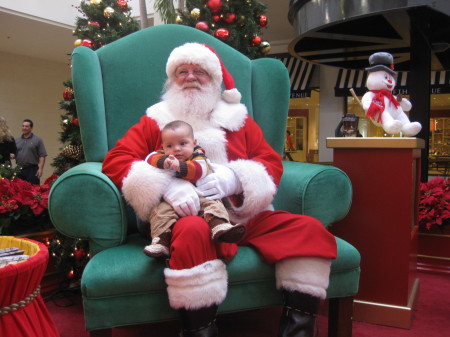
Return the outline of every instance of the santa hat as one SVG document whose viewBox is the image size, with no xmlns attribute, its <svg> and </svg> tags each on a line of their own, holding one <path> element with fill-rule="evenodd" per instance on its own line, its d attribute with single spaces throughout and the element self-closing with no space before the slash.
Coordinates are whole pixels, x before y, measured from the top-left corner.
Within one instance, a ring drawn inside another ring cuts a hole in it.
<svg viewBox="0 0 450 337">
<path fill-rule="evenodd" d="M 239 103 L 241 98 L 240 92 L 235 88 L 234 79 L 225 67 L 222 61 L 215 51 L 208 45 L 197 43 L 187 43 L 174 49 L 169 56 L 166 66 L 166 73 L 169 78 L 174 78 L 176 68 L 184 64 L 195 64 L 200 66 L 211 76 L 212 80 L 219 84 L 223 81 L 225 88 L 222 97 L 227 103 Z"/>
</svg>

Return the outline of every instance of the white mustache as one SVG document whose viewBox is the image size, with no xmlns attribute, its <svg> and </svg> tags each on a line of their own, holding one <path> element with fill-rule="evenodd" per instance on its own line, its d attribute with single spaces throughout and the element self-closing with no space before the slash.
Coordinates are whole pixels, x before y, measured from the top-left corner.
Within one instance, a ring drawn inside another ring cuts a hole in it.
<svg viewBox="0 0 450 337">
<path fill-rule="evenodd" d="M 185 88 L 201 88 L 201 87 L 200 83 L 193 81 L 195 82 L 191 82 L 185 83 L 182 85 L 183 90 Z"/>
</svg>

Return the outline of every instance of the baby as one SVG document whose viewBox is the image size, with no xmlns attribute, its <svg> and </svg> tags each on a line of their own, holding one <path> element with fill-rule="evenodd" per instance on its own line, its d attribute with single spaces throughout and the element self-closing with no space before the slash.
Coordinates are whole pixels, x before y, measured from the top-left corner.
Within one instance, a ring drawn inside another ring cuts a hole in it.
<svg viewBox="0 0 450 337">
<path fill-rule="evenodd" d="M 161 131 L 162 150 L 149 154 L 146 159 L 147 163 L 157 168 L 173 170 L 176 174 L 176 177 L 187 180 L 195 184 L 199 179 L 204 177 L 208 174 L 210 169 L 205 156 L 205 151 L 198 145 L 193 133 L 192 127 L 188 123 L 177 120 L 167 124 Z M 144 248 L 144 253 L 150 257 L 169 256 L 169 250 L 171 238 L 171 228 L 180 217 L 171 206 L 168 202 L 162 201 L 159 205 L 155 206 L 151 212 L 149 221 L 152 240 L 151 244 Z M 246 231 L 245 226 L 238 224 L 234 225 L 230 224 L 228 213 L 221 200 L 210 200 L 200 196 L 201 209 L 199 215 L 203 217 L 210 226 L 213 240 L 232 243 L 237 242 L 242 238 Z"/>
</svg>

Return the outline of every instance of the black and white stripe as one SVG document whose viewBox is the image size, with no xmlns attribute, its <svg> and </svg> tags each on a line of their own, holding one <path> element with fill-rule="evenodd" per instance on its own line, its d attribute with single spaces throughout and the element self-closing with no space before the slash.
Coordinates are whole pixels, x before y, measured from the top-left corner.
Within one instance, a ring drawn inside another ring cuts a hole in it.
<svg viewBox="0 0 450 337">
<path fill-rule="evenodd" d="M 339 97 L 350 96 L 351 94 L 349 89 L 353 88 L 357 96 L 363 96 L 368 90 L 366 87 L 366 83 L 368 72 L 363 70 L 340 69 L 335 86 L 335 96 Z M 430 75 L 430 83 L 431 85 L 430 94 L 439 94 L 450 93 L 450 71 L 432 71 Z M 400 93 L 404 95 L 408 95 L 408 78 L 409 72 L 398 72 L 396 80 L 397 84 L 394 90 L 394 94 Z"/>
<path fill-rule="evenodd" d="M 311 63 L 303 61 L 289 54 L 273 54 L 268 56 L 281 60 L 286 67 L 288 71 L 290 79 L 291 91 L 291 98 L 295 98 L 310 97 L 311 91 L 316 88 L 311 87 L 311 80 L 315 70 L 317 66 Z"/>
</svg>

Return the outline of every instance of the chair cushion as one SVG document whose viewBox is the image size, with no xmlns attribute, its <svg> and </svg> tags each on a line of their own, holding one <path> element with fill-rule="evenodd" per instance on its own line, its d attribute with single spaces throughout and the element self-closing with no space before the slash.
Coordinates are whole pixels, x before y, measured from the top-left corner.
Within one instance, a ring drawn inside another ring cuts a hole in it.
<svg viewBox="0 0 450 337">
<path fill-rule="evenodd" d="M 93 257 L 83 273 L 81 288 L 83 294 L 87 329 L 98 329 L 103 327 L 136 324 L 173 319 L 177 318 L 176 312 L 169 306 L 163 274 L 165 266 L 164 260 L 148 258 L 141 250 L 150 242 L 138 234 L 131 234 L 125 244 L 102 251 Z M 282 304 L 282 297 L 280 292 L 276 291 L 274 265 L 269 265 L 263 262 L 256 251 L 250 247 L 240 247 L 236 256 L 227 266 L 229 281 L 228 296 L 218 309 L 220 313 L 258 308 Z M 338 258 L 332 262 L 332 269 L 328 297 L 341 297 L 355 295 L 357 291 L 360 255 L 355 248 L 343 240 L 336 238 L 338 247 Z"/>
</svg>

